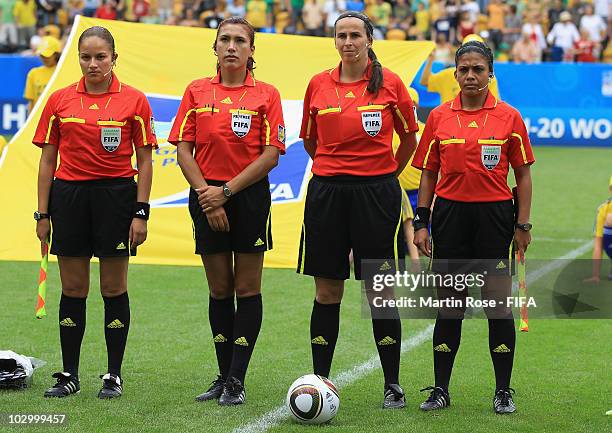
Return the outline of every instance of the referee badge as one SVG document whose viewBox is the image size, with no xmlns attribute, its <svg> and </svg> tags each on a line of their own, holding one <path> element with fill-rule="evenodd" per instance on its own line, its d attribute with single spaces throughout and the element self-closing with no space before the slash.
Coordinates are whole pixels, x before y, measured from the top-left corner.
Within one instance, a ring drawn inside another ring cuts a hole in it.
<svg viewBox="0 0 612 433">
<path fill-rule="evenodd" d="M 498 164 L 500 160 L 501 154 L 501 146 L 482 146 L 481 151 L 481 160 L 484 166 L 489 170 L 494 169 Z"/>
<path fill-rule="evenodd" d="M 231 123 L 232 130 L 238 138 L 242 138 L 247 135 L 250 130 L 251 124 L 251 114 L 243 114 L 239 112 L 232 114 Z"/>
<path fill-rule="evenodd" d="M 100 137 L 102 146 L 106 151 L 110 153 L 116 151 L 119 146 L 121 142 L 121 127 L 115 128 L 101 128 L 101 135 Z"/>
<path fill-rule="evenodd" d="M 364 111 L 361 113 L 362 121 L 362 125 L 364 129 L 367 134 L 373 137 L 377 135 L 380 131 L 382 126 L 382 115 L 381 111 Z"/>
</svg>

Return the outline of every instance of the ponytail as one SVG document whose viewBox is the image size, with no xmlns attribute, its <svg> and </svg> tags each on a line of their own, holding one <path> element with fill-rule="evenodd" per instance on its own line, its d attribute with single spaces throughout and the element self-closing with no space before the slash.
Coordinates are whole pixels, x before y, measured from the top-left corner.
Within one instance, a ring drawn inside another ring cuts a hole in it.
<svg viewBox="0 0 612 433">
<path fill-rule="evenodd" d="M 383 73 L 382 66 L 372 48 L 368 48 L 368 56 L 371 61 L 371 76 L 367 87 L 367 91 L 372 94 L 377 95 L 379 91 L 383 84 Z"/>
</svg>

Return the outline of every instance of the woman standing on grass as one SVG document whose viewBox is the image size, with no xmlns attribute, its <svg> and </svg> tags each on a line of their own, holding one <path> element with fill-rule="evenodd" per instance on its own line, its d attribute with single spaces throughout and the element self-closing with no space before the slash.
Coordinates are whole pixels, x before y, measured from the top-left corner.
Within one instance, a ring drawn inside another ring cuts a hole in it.
<svg viewBox="0 0 612 433">
<path fill-rule="evenodd" d="M 254 79 L 254 29 L 245 19 L 233 17 L 220 22 L 213 48 L 218 59 L 216 76 L 195 80 L 187 87 L 168 140 L 178 147 L 178 162 L 190 186 L 189 210 L 193 221 L 196 253 L 201 255 L 209 287 L 209 319 L 220 374 L 207 391 L 195 398 L 199 401 L 218 399 L 220 405 L 244 404 L 246 397 L 244 383 L 248 365 L 260 330 L 262 319 L 261 283 L 264 252 L 272 248 L 271 223 L 271 200 L 268 174 L 278 163 L 279 154 L 285 151 L 285 132 L 280 95 L 276 87 Z M 238 306 L 235 312 L 234 297 Z"/>
<path fill-rule="evenodd" d="M 81 342 L 85 331 L 86 315 L 86 300 L 89 292 L 90 262 L 92 255 L 100 260 L 100 288 L 104 302 L 105 316 L 104 327 L 108 359 L 108 372 L 102 376 L 103 385 L 97 396 L 103 399 L 121 397 L 123 386 L 121 369 L 130 323 L 130 309 L 127 288 L 127 276 L 130 251 L 135 255 L 137 247 L 146 240 L 152 173 L 152 148 L 157 146 L 151 109 L 144 93 L 119 81 L 113 71 L 117 58 L 113 36 L 106 28 L 95 26 L 84 31 L 78 40 L 79 61 L 83 76 L 80 81 L 53 93 L 44 107 L 33 141 L 42 151 L 38 175 L 38 207 L 34 215 L 37 222 L 36 233 L 42 243 L 47 242 L 53 226 L 51 253 L 57 255 L 62 287 L 59 311 L 60 338 L 64 371 L 52 375 L 58 382 L 45 392 L 45 397 L 63 397 L 80 392 L 78 372 Z M 135 150 L 138 170 L 132 167 L 131 158 Z"/>
</svg>

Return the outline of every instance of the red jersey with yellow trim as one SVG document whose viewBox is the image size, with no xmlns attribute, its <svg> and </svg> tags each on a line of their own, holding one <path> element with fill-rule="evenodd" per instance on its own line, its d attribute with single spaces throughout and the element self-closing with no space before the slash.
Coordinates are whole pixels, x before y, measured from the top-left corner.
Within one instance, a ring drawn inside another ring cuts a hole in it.
<svg viewBox="0 0 612 433">
<path fill-rule="evenodd" d="M 446 199 L 465 202 L 490 202 L 511 199 L 512 195 L 507 183 L 509 165 L 515 168 L 535 161 L 526 127 L 519 112 L 511 106 L 497 99 L 490 91 L 482 109 L 475 111 L 462 110 L 461 93 L 452 101 L 442 104 L 431 112 L 428 119 L 412 163 L 414 167 L 442 173 L 435 189 L 436 194 Z"/>
<path fill-rule="evenodd" d="M 243 85 L 239 87 L 226 87 L 221 84 L 219 75 L 196 80 L 189 84 L 184 94 L 168 139 L 169 143 L 190 142 L 195 143 L 195 159 L 205 179 L 228 181 L 235 177 L 262 154 L 265 146 L 271 145 L 278 148 L 281 154 L 285 154 L 285 131 L 280 94 L 274 86 L 254 79 L 251 74 L 247 74 Z"/>
<path fill-rule="evenodd" d="M 309 83 L 304 99 L 304 108 L 300 136 L 304 139 L 316 140 L 316 150 L 311 171 L 316 175 L 325 176 L 345 175 L 366 176 L 382 175 L 395 172 L 397 168 L 392 146 L 393 130 L 402 138 L 418 130 L 415 107 L 404 84 L 398 75 L 383 67 L 383 85 L 376 96 L 366 91 L 370 76 L 370 67 L 360 81 L 349 83 L 340 83 L 340 66 L 315 75 Z"/>
<path fill-rule="evenodd" d="M 49 98 L 43 110 L 32 142 L 39 147 L 50 144 L 58 147 L 60 162 L 55 174 L 56 178 L 68 181 L 81 181 L 108 178 L 132 177 L 139 172 L 133 168 L 131 160 L 134 148 L 149 146 L 157 147 L 151 108 L 144 93 L 119 81 L 113 73 L 111 84 L 106 94 L 91 94 L 86 92 L 84 78 L 78 82 L 54 92 Z"/>
</svg>

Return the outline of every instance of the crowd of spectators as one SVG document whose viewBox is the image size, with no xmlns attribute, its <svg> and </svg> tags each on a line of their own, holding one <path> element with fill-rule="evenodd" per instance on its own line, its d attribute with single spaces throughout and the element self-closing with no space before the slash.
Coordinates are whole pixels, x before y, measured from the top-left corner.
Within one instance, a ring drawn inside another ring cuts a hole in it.
<svg viewBox="0 0 612 433">
<path fill-rule="evenodd" d="M 360 10 L 370 16 L 376 26 L 375 35 L 376 39 L 413 40 L 432 40 L 436 42 L 435 59 L 444 63 L 451 63 L 455 50 L 467 34 L 479 33 L 494 50 L 497 61 L 532 63 L 544 61 L 585 62 L 612 62 L 612 44 L 608 47 L 612 25 L 612 0 L 367 0 L 363 2 L 359 0 L 0 0 L 0 52 L 35 51 L 39 39 L 47 34 L 64 38 L 77 14 L 106 19 L 173 25 L 216 28 L 222 19 L 229 16 L 244 16 L 258 31 L 319 36 L 332 36 L 334 20 L 344 10 Z"/>
</svg>

